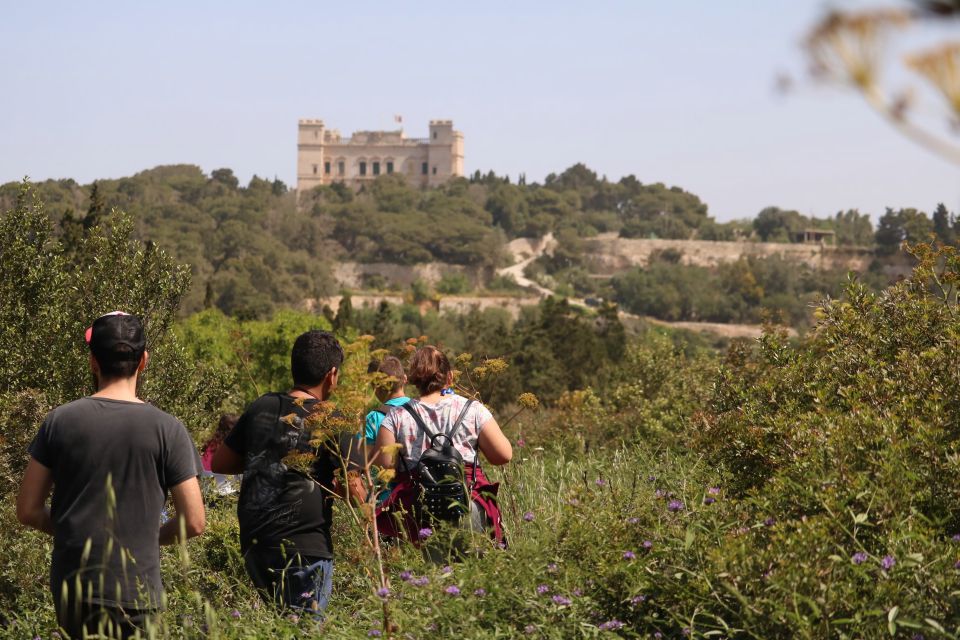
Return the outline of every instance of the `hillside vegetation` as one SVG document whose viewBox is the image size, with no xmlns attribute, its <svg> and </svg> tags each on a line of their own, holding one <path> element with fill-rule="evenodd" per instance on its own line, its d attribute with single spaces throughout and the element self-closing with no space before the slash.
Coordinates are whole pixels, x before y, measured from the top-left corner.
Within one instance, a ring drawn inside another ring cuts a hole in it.
<svg viewBox="0 0 960 640">
<path fill-rule="evenodd" d="M 958 233 L 955 217 L 940 205 L 932 218 L 914 209 L 887 211 L 874 234 L 869 218 L 855 211 L 839 212 L 835 218 L 817 220 L 775 207 L 765 209 L 753 220 L 718 224 L 708 214 L 707 205 L 690 192 L 660 184 L 644 184 L 631 175 L 613 183 L 579 164 L 538 184 L 514 184 L 491 173 L 456 179 L 437 189 L 419 190 L 408 187 L 399 176 L 383 176 L 358 193 L 338 185 L 320 187 L 297 198 L 281 181 L 254 177 L 243 187 L 229 169 L 218 169 L 207 175 L 192 165 L 162 166 L 129 177 L 81 185 L 72 180 L 49 180 L 36 185 L 58 237 L 70 248 L 115 208 L 131 215 L 135 237 L 164 247 L 177 262 L 191 265 L 192 285 L 184 299 L 181 314 L 215 306 L 228 314 L 246 318 L 266 318 L 278 307 L 298 306 L 304 299 L 337 293 L 337 285 L 330 276 L 334 260 L 375 261 L 408 264 L 438 261 L 489 269 L 505 263 L 504 241 L 553 232 L 559 241 L 554 255 L 536 265 L 563 292 L 607 297 L 633 307 L 625 286 L 607 288 L 590 279 L 582 266 L 580 239 L 605 231 L 628 237 L 692 238 L 712 240 L 747 238 L 772 241 L 796 241 L 798 231 L 809 227 L 834 230 L 839 244 L 876 244 L 882 254 L 896 253 L 901 241 L 924 241 L 931 232 L 950 245 Z M 756 313 L 728 312 L 714 313 L 700 304 L 697 313 L 667 311 L 667 316 L 754 320 Z M 0 209 L 14 207 L 19 184 L 0 185 Z"/>
</svg>

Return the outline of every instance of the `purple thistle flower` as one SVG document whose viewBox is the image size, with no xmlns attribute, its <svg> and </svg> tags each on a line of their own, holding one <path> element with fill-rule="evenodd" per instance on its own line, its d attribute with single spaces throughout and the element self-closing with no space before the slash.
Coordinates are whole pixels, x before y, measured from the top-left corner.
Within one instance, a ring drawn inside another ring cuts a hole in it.
<svg viewBox="0 0 960 640">
<path fill-rule="evenodd" d="M 884 570 L 888 571 L 892 569 L 896 563 L 895 557 L 891 555 L 886 555 L 881 561 L 881 565 Z"/>
<path fill-rule="evenodd" d="M 852 562 L 856 565 L 860 565 L 868 559 L 868 555 L 864 552 L 857 552 L 851 558 Z"/>
<path fill-rule="evenodd" d="M 719 487 L 709 487 L 707 491 L 708 494 L 714 496 L 719 495 L 721 491 Z"/>
<path fill-rule="evenodd" d="M 390 590 L 386 587 L 381 587 L 376 593 L 379 598 L 386 599 L 390 596 Z"/>
<path fill-rule="evenodd" d="M 550 589 L 548 585 L 544 584 L 541 584 L 537 586 L 536 590 L 539 596 L 540 595 L 544 595 L 549 592 Z"/>
<path fill-rule="evenodd" d="M 426 576 L 422 576 L 414 579 L 410 583 L 416 586 L 426 586 L 429 582 L 429 578 Z"/>
<path fill-rule="evenodd" d="M 562 606 L 568 606 L 572 604 L 572 602 L 569 598 L 559 595 L 555 595 L 551 598 L 555 605 Z"/>
<path fill-rule="evenodd" d="M 572 498 L 568 500 L 568 504 L 571 506 L 577 506 L 581 503 L 580 502 L 577 498 Z"/>
<path fill-rule="evenodd" d="M 654 493 L 655 497 L 658 498 L 662 498 L 666 496 L 666 492 L 664 490 L 660 489 L 656 489 Z"/>
<path fill-rule="evenodd" d="M 423 540 L 429 537 L 433 534 L 433 530 L 428 527 L 424 527 L 419 530 L 418 535 L 419 539 Z"/>
<path fill-rule="evenodd" d="M 459 588 L 455 585 L 449 585 L 444 591 L 451 596 L 459 596 L 461 592 Z"/>
<path fill-rule="evenodd" d="M 487 595 L 487 593 L 484 588 L 479 588 L 474 591 L 474 595 L 478 597 L 483 597 Z"/>
<path fill-rule="evenodd" d="M 576 597 L 581 597 L 582 595 L 582 590 L 578 588 L 576 588 L 572 591 L 572 595 Z"/>
<path fill-rule="evenodd" d="M 241 616 L 239 610 L 235 609 L 231 611 L 231 616 L 236 619 L 240 618 Z"/>
<path fill-rule="evenodd" d="M 960 533 L 956 533 L 958 534 L 954 534 L 951 539 L 952 539 L 953 542 L 960 542 Z"/>
<path fill-rule="evenodd" d="M 673 512 L 678 512 L 684 509 L 684 505 L 682 501 L 674 499 L 668 503 L 668 511 Z"/>
<path fill-rule="evenodd" d="M 707 496 L 704 500 L 704 504 L 709 505 L 713 504 L 715 502 L 715 498 Z"/>
<path fill-rule="evenodd" d="M 631 524 L 635 524 L 639 523 L 639 518 L 635 517 L 631 517 L 627 519 L 627 523 Z"/>
<path fill-rule="evenodd" d="M 598 487 L 602 487 L 607 485 L 607 481 L 601 478 L 596 478 L 595 483 Z"/>
<path fill-rule="evenodd" d="M 382 632 L 378 629 L 370 629 L 368 632 L 368 637 L 380 637 Z"/>
<path fill-rule="evenodd" d="M 631 560 L 635 559 L 636 556 L 635 556 L 634 552 L 630 551 L 625 551 L 622 556 L 624 560 Z"/>
<path fill-rule="evenodd" d="M 453 571 L 452 567 L 450 565 L 446 565 L 441 569 L 441 573 L 444 575 L 448 575 L 452 573 Z"/>
<path fill-rule="evenodd" d="M 662 638 L 663 637 L 661 632 L 657 631 L 658 632 L 655 632 L 653 637 L 658 640 Z"/>
<path fill-rule="evenodd" d="M 650 550 L 653 546 L 653 545 L 652 541 L 648 540 L 644 540 L 642 544 L 642 547 L 646 550 Z"/>
<path fill-rule="evenodd" d="M 524 631 L 527 635 L 532 634 L 536 632 L 536 627 L 533 625 L 526 625 L 524 629 Z"/>
<path fill-rule="evenodd" d="M 648 482 L 652 483 L 656 481 L 656 477 L 652 475 L 649 475 L 647 479 Z"/>
<path fill-rule="evenodd" d="M 558 569 L 558 565 L 552 562 L 547 565 L 547 571 L 551 573 L 555 573 Z"/>
<path fill-rule="evenodd" d="M 777 522 L 775 518 L 771 516 L 771 517 L 766 518 L 763 523 L 765 527 L 772 527 Z"/>
<path fill-rule="evenodd" d="M 532 522 L 535 518 L 534 513 L 530 511 L 526 511 L 523 516 L 523 520 L 527 522 Z"/>
<path fill-rule="evenodd" d="M 609 631 L 617 630 L 621 629 L 624 625 L 624 623 L 618 620 L 614 619 L 603 623 L 599 627 L 600 630 Z"/>
<path fill-rule="evenodd" d="M 646 600 L 646 596 L 642 594 L 636 596 L 631 599 L 631 604 L 635 606 L 642 603 Z"/>
<path fill-rule="evenodd" d="M 406 570 L 402 572 L 401 571 L 400 578 L 404 581 L 410 581 L 412 578 L 412 574 L 410 571 Z"/>
<path fill-rule="evenodd" d="M 519 438 L 516 443 L 518 448 L 523 448 L 525 445 L 525 441 L 523 438 Z"/>
<path fill-rule="evenodd" d="M 954 568 L 960 570 L 960 560 L 959 560 L 954 564 Z"/>
</svg>

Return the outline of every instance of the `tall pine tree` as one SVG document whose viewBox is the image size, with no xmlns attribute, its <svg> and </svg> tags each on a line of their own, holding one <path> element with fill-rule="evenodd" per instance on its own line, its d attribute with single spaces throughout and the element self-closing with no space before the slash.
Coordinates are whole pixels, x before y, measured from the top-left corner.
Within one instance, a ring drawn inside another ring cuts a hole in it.
<svg viewBox="0 0 960 640">
<path fill-rule="evenodd" d="M 83 225 L 85 232 L 101 224 L 106 214 L 106 204 L 99 189 L 98 183 L 95 181 L 92 185 L 90 195 L 90 202 L 86 216 L 83 220 Z"/>
<path fill-rule="evenodd" d="M 938 240 L 945 245 L 954 245 L 956 241 L 956 221 L 954 216 L 950 214 L 943 203 L 939 203 L 933 214 L 932 219 L 934 232 Z"/>
</svg>

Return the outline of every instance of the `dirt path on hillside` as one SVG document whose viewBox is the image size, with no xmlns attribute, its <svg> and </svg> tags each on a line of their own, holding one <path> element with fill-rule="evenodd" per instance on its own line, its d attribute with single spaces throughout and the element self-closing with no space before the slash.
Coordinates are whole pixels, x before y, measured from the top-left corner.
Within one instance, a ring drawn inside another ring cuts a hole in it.
<svg viewBox="0 0 960 640">
<path fill-rule="evenodd" d="M 555 293 L 524 276 L 524 269 L 535 260 L 545 254 L 550 254 L 557 244 L 551 232 L 539 239 L 519 238 L 507 243 L 507 249 L 512 253 L 515 263 L 510 266 L 496 270 L 497 275 L 511 277 L 520 286 L 534 291 L 544 298 Z"/>
<path fill-rule="evenodd" d="M 552 253 L 557 243 L 552 232 L 539 239 L 519 238 L 507 243 L 507 248 L 512 254 L 515 261 L 513 265 L 497 270 L 497 275 L 513 277 L 518 285 L 534 292 L 541 298 L 556 295 L 553 291 L 531 280 L 524 275 L 524 269 L 535 260 L 543 255 Z M 755 339 L 762 335 L 764 328 L 760 325 L 734 324 L 684 321 L 676 322 L 666 321 L 647 316 L 641 316 L 621 310 L 617 312 L 621 320 L 634 325 L 638 322 L 646 322 L 657 325 L 697 332 L 707 332 L 728 338 L 742 338 Z M 583 298 L 567 297 L 568 304 L 584 308 L 591 308 Z M 790 328 L 789 335 L 796 335 L 796 331 Z"/>
</svg>

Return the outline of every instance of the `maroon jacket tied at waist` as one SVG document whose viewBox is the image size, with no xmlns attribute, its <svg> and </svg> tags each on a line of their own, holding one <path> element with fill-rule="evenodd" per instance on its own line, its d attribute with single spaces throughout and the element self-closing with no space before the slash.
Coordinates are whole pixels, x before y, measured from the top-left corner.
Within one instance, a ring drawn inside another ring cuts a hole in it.
<svg viewBox="0 0 960 640">
<path fill-rule="evenodd" d="M 415 507 L 417 500 L 417 490 L 409 473 L 403 472 L 396 475 L 396 484 L 388 497 L 377 510 L 377 528 L 383 536 L 400 538 L 404 535 L 415 544 L 419 545 L 419 532 L 421 525 L 415 518 Z M 499 488 L 499 483 L 492 483 L 488 480 L 480 467 L 470 464 L 465 467 L 467 484 L 471 487 L 471 498 L 486 515 L 491 531 L 491 536 L 499 543 L 506 544 L 502 524 L 501 514 L 496 498 Z"/>
</svg>

